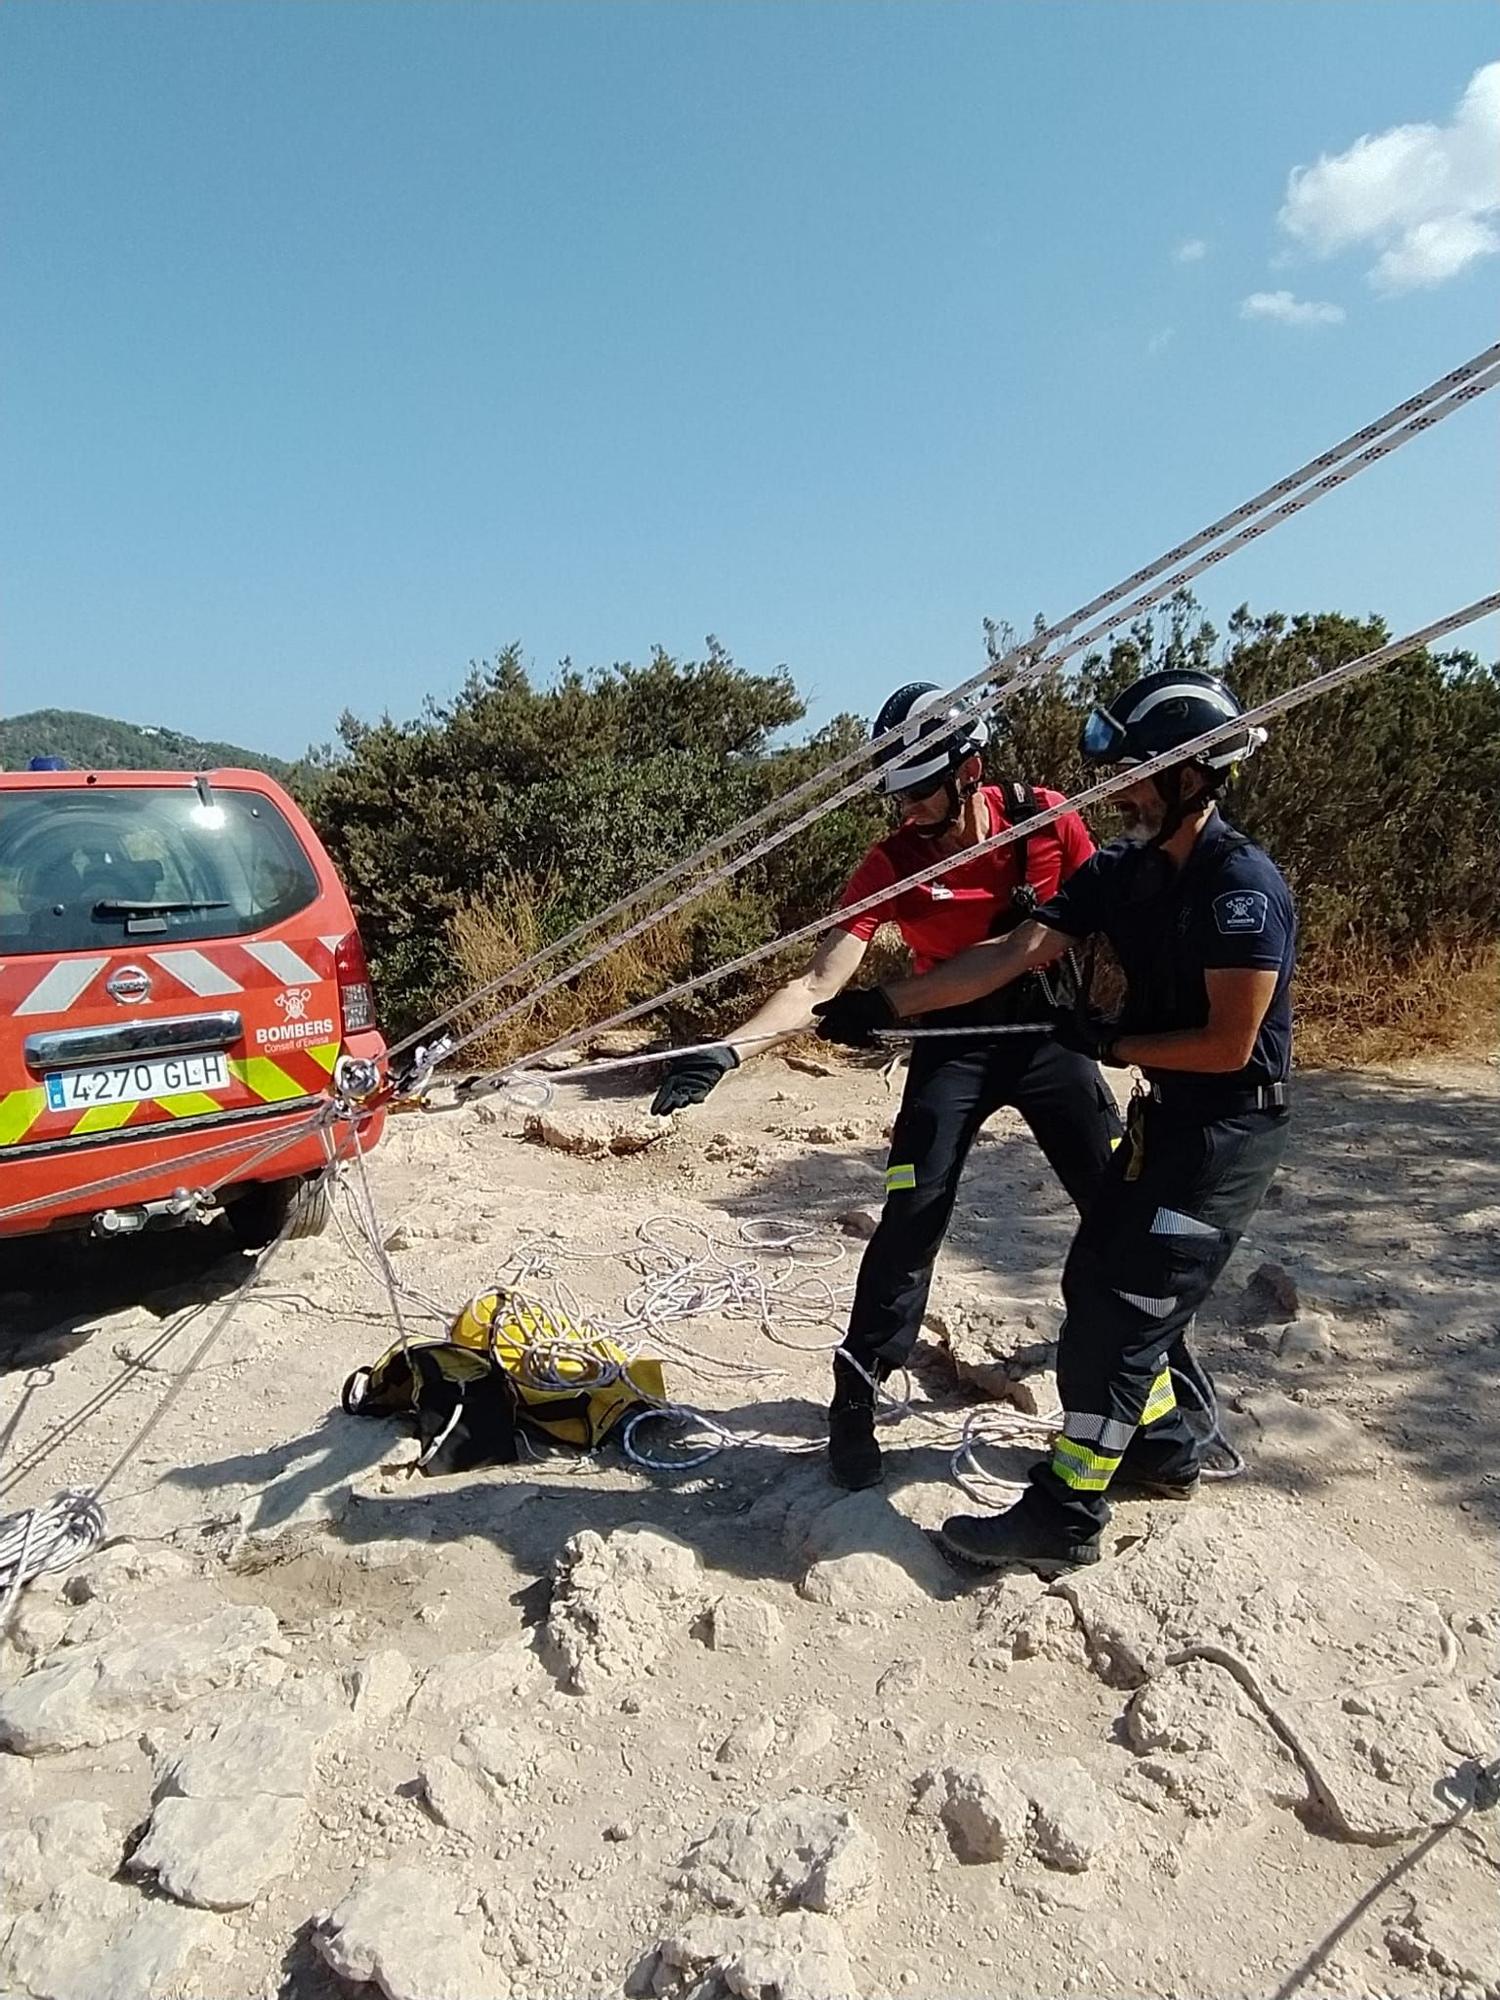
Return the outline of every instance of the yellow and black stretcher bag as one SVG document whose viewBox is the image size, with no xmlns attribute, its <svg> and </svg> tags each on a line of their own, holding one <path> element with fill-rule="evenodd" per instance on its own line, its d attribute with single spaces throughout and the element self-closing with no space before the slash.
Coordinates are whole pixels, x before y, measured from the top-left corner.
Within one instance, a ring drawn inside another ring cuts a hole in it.
<svg viewBox="0 0 1500 2000">
<path fill-rule="evenodd" d="M 523 1437 L 592 1451 L 629 1413 L 666 1401 L 661 1362 L 648 1357 L 631 1358 L 612 1341 L 497 1287 L 469 1301 L 444 1337 L 409 1336 L 345 1382 L 342 1399 L 346 1413 L 373 1416 L 407 1416 L 415 1422 L 422 1449 L 417 1464 L 426 1473 L 461 1471 L 480 1464 L 516 1462 Z"/>
</svg>

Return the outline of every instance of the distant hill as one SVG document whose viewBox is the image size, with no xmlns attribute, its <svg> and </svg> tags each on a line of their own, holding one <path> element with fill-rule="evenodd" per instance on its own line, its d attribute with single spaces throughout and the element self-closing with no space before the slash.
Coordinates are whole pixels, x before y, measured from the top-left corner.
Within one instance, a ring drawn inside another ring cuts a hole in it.
<svg viewBox="0 0 1500 2000">
<path fill-rule="evenodd" d="M 221 742 L 204 742 L 171 728 L 140 725 L 82 712 L 46 709 L 0 719 L 0 768 L 12 771 L 25 768 L 31 757 L 58 756 L 70 767 L 84 769 L 152 769 L 197 770 L 222 766 L 238 766 L 264 771 L 278 778 L 286 778 L 293 767 L 286 761 Z"/>
</svg>

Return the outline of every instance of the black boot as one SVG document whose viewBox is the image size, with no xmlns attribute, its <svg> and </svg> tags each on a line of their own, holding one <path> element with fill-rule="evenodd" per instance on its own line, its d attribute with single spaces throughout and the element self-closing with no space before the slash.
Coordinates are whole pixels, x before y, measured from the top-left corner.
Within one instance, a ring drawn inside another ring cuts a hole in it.
<svg viewBox="0 0 1500 2000">
<path fill-rule="evenodd" d="M 883 1477 L 882 1453 L 875 1437 L 873 1405 L 850 1404 L 840 1408 L 836 1403 L 829 1411 L 829 1471 L 834 1483 L 850 1490 L 861 1490 L 879 1484 Z"/>
<path fill-rule="evenodd" d="M 829 1471 L 835 1483 L 849 1490 L 861 1490 L 879 1484 L 883 1476 L 882 1455 L 874 1434 L 875 1388 L 837 1355 L 834 1362 L 835 1392 L 829 1411 Z M 884 1369 L 871 1371 L 883 1377 Z"/>
<path fill-rule="evenodd" d="M 1023 1500 L 1002 1514 L 982 1516 L 957 1515 L 943 1522 L 938 1538 L 947 1552 L 963 1564 L 981 1568 L 1030 1568 L 1043 1575 L 1052 1575 L 1100 1561 L 1099 1537 L 1075 1541 Z"/>
<path fill-rule="evenodd" d="M 1140 1473 L 1132 1473 L 1123 1466 L 1111 1482 L 1110 1491 L 1112 1498 L 1127 1499 L 1162 1499 L 1177 1502 L 1186 1502 L 1194 1499 L 1199 1487 L 1199 1475 L 1195 1472 L 1182 1479 L 1163 1479 Z"/>
</svg>

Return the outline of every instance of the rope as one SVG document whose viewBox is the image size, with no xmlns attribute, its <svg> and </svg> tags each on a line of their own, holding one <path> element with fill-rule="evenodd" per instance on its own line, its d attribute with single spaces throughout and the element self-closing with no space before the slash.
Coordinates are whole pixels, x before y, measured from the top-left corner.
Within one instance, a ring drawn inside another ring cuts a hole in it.
<svg viewBox="0 0 1500 2000">
<path fill-rule="evenodd" d="M 1014 666 L 1022 671 L 971 706 L 976 718 L 1045 675 L 1129 618 L 1154 606 L 1203 572 L 1500 383 L 1500 343 L 1472 358 L 1128 577 L 950 690 L 944 699 L 956 705 Z M 525 978 L 545 963 L 783 814 L 791 806 L 902 740 L 907 725 L 899 724 L 822 769 L 758 811 L 500 975 L 405 1038 L 391 1052 L 393 1059 L 449 1025 L 460 1013 Z M 751 849 L 462 1036 L 447 1038 L 443 1060 L 596 964 L 609 953 L 696 899 L 879 780 L 872 770 Z M 1229 541 L 1176 569 L 1172 569 L 1227 534 Z M 1071 638 L 1075 628 L 1102 611 L 1110 614 Z M 1146 583 L 1151 585 L 1122 607 L 1117 602 Z M 1066 637 L 1068 646 L 1051 655 L 1045 649 Z M 1311 479 L 1316 483 L 1293 499 L 1285 498 Z M 1257 525 L 1252 518 L 1272 508 Z"/>
<path fill-rule="evenodd" d="M 654 1064 L 664 1064 L 704 1053 L 722 1051 L 727 1042 L 720 1040 L 639 1052 L 571 1066 L 555 1081 L 568 1083 Z M 937 1038 L 977 1039 L 1022 1034 L 1050 1034 L 1055 1031 L 1049 1022 L 940 1027 L 900 1027 L 872 1031 L 875 1040 L 897 1043 Z M 455 1092 L 461 1102 L 469 1101 L 491 1089 L 515 1090 L 517 1086 L 540 1086 L 542 1096 L 533 1100 L 521 1095 L 516 1099 L 524 1108 L 540 1110 L 550 1107 L 555 1089 L 554 1079 L 525 1066 L 532 1059 L 523 1057 L 521 1066 L 499 1078 L 479 1076 L 462 1081 Z M 736 1047 L 750 1047 L 788 1040 L 799 1031 L 780 1030 L 756 1036 L 735 1035 L 732 1039 Z"/>
<path fill-rule="evenodd" d="M 302 1115 L 294 1126 L 282 1130 L 247 1162 L 241 1162 L 235 1171 L 240 1172 L 309 1134 L 321 1124 L 329 1124 L 339 1111 L 332 1102 Z M 68 1190 L 70 1200 L 114 1191 L 161 1173 L 160 1161 L 152 1161 L 128 1171 Z M 239 1154 L 259 1137 L 259 1132 L 241 1133 L 237 1138 L 192 1153 L 185 1158 L 184 1165 L 191 1167 Z M 59 1196 L 55 1193 L 0 1208 L 0 1223 L 55 1206 Z M 211 1194 L 235 1176 L 232 1171 L 198 1192 Z"/>
<path fill-rule="evenodd" d="M 6 1592 L 0 1603 L 0 1638 L 6 1633 L 23 1585 L 45 1570 L 64 1568 L 101 1544 L 106 1529 L 101 1497 L 158 1427 L 229 1325 L 296 1223 L 293 1209 L 272 1241 L 261 1250 L 173 1384 L 104 1476 L 89 1489 L 66 1489 L 50 1501 L 0 1520 L 0 1583 Z M 322 1126 L 328 1162 L 314 1181 L 319 1186 L 337 1171 L 340 1151 L 327 1136 L 330 1125 L 340 1116 L 348 1118 L 352 1141 L 358 1149 L 358 1118 L 338 1100 L 332 1100 L 310 1121 L 301 1121 L 258 1150 L 248 1164 L 254 1165 L 302 1139 L 310 1126 Z M 127 1371 L 109 1392 L 100 1395 L 66 1426 L 68 1436 L 117 1392 L 134 1371 Z M 22 1402 L 5 1429 L 5 1445 L 13 1437 L 26 1401 L 38 1382 L 28 1376 Z M 160 1352 L 200 1309 L 195 1308 L 150 1348 L 151 1355 Z M 233 1148 L 216 1148 L 196 1159 L 243 1149 L 243 1139 Z M 63 1440 L 56 1436 L 48 1441 L 43 1457 Z M 35 1456 L 12 1474 L 17 1478 Z M 244 1162 L 233 1172 L 246 1171 Z"/>
<path fill-rule="evenodd" d="M 1267 719 L 1288 711 L 1500 609 L 1500 593 L 1493 593 L 1448 616 L 1268 700 L 1168 752 L 1101 781 L 953 855 L 941 859 L 887 887 L 745 953 L 723 965 L 684 980 L 656 996 L 619 1011 L 600 1022 L 564 1035 L 517 1063 L 486 1074 L 503 1079 L 525 1067 L 646 1015 L 835 927 L 847 925 L 851 919 L 984 854 L 1030 836 L 1068 814 L 1075 813 L 1237 735 Z"/>
<path fill-rule="evenodd" d="M 94 1495 L 86 1490 L 67 1489 L 43 1505 L 0 1522 L 0 1585 L 5 1589 L 0 1604 L 0 1640 L 6 1635 L 22 1586 L 40 1574 L 65 1568 L 101 1544 L 105 1530 L 103 1513 Z"/>
</svg>

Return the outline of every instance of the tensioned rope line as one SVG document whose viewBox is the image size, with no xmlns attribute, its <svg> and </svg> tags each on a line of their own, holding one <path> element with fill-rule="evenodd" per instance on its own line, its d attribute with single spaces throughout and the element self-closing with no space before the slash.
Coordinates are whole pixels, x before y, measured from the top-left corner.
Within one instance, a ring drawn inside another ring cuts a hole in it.
<svg viewBox="0 0 1500 2000">
<path fill-rule="evenodd" d="M 1077 812 L 1278 715 L 1283 714 L 1484 617 L 1500 611 L 1499 591 L 1270 699 L 1180 746 L 1110 777 L 951 856 L 944 857 L 905 878 L 707 972 L 677 983 L 662 993 L 562 1037 L 518 1062 L 484 1074 L 474 1084 L 493 1084 L 606 1031 L 628 1023 L 849 920 L 982 855 L 1029 836 L 1067 814 Z"/>
<path fill-rule="evenodd" d="M 956 703 L 1012 666 L 1025 663 L 1023 673 L 975 711 L 980 713 L 1048 669 L 1052 662 L 1036 662 L 1037 654 L 1131 592 L 1249 521 L 1252 517 L 1394 429 L 1404 443 L 1495 383 L 1500 347 L 1498 342 L 1345 438 L 1061 620 L 1018 645 L 949 692 L 946 699 Z M 494 979 L 396 1044 L 391 1054 L 399 1055 L 448 1025 L 463 1010 L 520 981 L 543 964 L 718 855 L 813 792 L 818 791 L 901 739 L 905 725 L 898 725 L 817 772 L 736 825 Z M 874 782 L 873 772 L 818 809 L 824 812 Z M 1140 611 L 1178 587 L 1185 577 L 1173 577 L 1163 590 L 1131 607 Z M 1080 647 L 1111 629 L 1127 613 L 1121 612 L 1076 643 Z M 1443 405 L 1413 430 L 1408 422 L 1433 404 Z M 1397 448 L 1393 439 L 1376 456 Z"/>
<path fill-rule="evenodd" d="M 1491 387 L 1500 384 L 1500 367 L 1494 367 L 1234 534 L 1040 659 L 972 706 L 971 713 L 981 715 L 1068 660 L 1123 621 L 1144 610 L 1357 475 Z M 622 931 L 610 937 L 524 995 L 455 1038 L 447 1037 L 442 1053 L 445 1060 L 588 971 L 612 953 L 703 896 L 877 781 L 874 772 L 865 774 L 705 876 Z M 494 983 L 460 1006 L 467 1006 L 493 989 Z M 1003 661 L 976 678 L 989 679 Z M 1016 652 L 1033 651 L 1040 639 Z M 859 760 L 873 745 L 853 754 Z M 954 692 L 954 699 L 975 683 Z"/>
<path fill-rule="evenodd" d="M 240 1163 L 241 1170 L 311 1134 L 317 1127 L 329 1123 L 332 1115 L 327 1107 L 321 1106 L 315 1110 L 303 1113 L 294 1125 L 283 1130 L 263 1149 Z M 70 1200 L 119 1190 L 140 1180 L 161 1174 L 161 1162 L 156 1160 L 122 1173 L 67 1190 Z M 246 1152 L 258 1135 L 253 1132 L 183 1156 L 180 1163 L 185 1167 L 194 1167 Z M 59 1197 L 54 1193 L 0 1208 L 0 1221 L 7 1221 L 54 1205 Z M 138 1136 L 146 1137 L 152 1128 L 141 1127 Z M 221 1185 L 233 1175 L 226 1175 L 215 1185 Z"/>
</svg>

